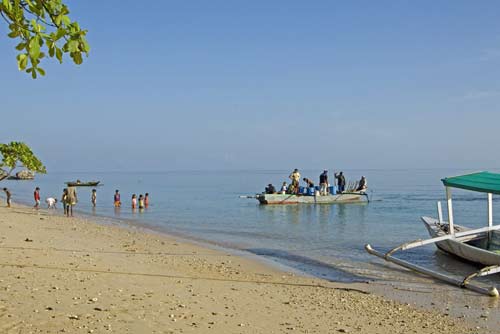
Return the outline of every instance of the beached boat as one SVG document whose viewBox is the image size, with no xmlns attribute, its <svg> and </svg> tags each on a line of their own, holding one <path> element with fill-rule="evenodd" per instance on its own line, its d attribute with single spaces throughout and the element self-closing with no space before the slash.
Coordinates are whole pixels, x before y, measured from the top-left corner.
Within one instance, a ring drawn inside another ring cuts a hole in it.
<svg viewBox="0 0 500 334">
<path fill-rule="evenodd" d="M 73 182 L 74 181 L 65 182 L 66 185 L 75 187 L 78 186 L 97 186 L 100 182 L 101 181 L 96 181 L 82 182 L 78 180 Z"/>
<path fill-rule="evenodd" d="M 323 204 L 346 203 L 352 203 L 368 201 L 368 195 L 364 192 L 347 192 L 333 195 L 322 195 L 316 194 L 312 195 L 300 194 L 258 194 L 254 197 L 260 202 L 258 203 L 266 205 L 275 204 Z"/>
<path fill-rule="evenodd" d="M 446 188 L 446 192 L 448 216 L 448 221 L 444 222 L 440 202 L 437 203 L 438 218 L 422 217 L 423 222 L 431 237 L 430 239 L 408 242 L 398 246 L 385 253 L 377 251 L 369 244 L 365 245 L 365 249 L 371 254 L 402 266 L 458 286 L 469 289 L 492 296 L 498 297 L 499 293 L 495 286 L 487 288 L 480 285 L 472 284 L 471 279 L 500 272 L 500 225 L 493 225 L 492 198 L 494 194 L 500 194 L 500 174 L 485 172 L 476 173 L 441 179 Z M 431 270 L 394 257 L 395 252 L 422 246 L 429 244 L 435 244 L 441 250 L 468 261 L 487 266 L 477 271 L 472 273 L 461 279 Z M 487 194 L 487 208 L 488 226 L 481 228 L 473 229 L 458 225 L 454 225 L 451 192 L 451 188 L 458 188 Z"/>
</svg>

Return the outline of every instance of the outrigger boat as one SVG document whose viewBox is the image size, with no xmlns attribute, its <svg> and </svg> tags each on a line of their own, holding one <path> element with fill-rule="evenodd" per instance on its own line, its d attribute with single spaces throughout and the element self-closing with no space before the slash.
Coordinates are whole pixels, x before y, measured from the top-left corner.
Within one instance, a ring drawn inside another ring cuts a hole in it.
<svg viewBox="0 0 500 334">
<path fill-rule="evenodd" d="M 369 201 L 368 196 L 364 191 L 345 192 L 337 194 L 319 195 L 316 191 L 313 195 L 301 194 L 258 194 L 254 197 L 260 202 L 258 203 L 266 205 L 273 204 L 323 204 L 346 203 L 354 203 L 366 201 Z"/>
<path fill-rule="evenodd" d="M 369 244 L 365 245 L 366 252 L 396 264 L 457 286 L 495 297 L 500 296 L 496 287 L 485 287 L 470 282 L 475 278 L 500 272 L 500 231 L 500 225 L 493 225 L 493 194 L 500 195 L 500 174 L 485 172 L 476 173 L 441 179 L 446 189 L 446 193 L 448 217 L 448 222 L 443 221 L 441 203 L 437 202 L 437 210 L 438 218 L 421 217 L 431 237 L 430 239 L 413 241 L 402 244 L 385 253 L 376 250 Z M 434 243 L 438 249 L 474 263 L 486 266 L 481 269 L 468 275 L 462 279 L 458 279 L 397 258 L 392 255 L 396 252 L 422 246 Z M 458 188 L 487 194 L 487 227 L 472 229 L 458 225 L 454 225 L 451 188 Z"/>
<path fill-rule="evenodd" d="M 97 186 L 100 182 L 101 181 L 96 181 L 82 182 L 78 180 L 76 181 L 72 181 L 66 182 L 64 183 L 68 186 L 76 187 L 81 186 L 86 186 L 88 187 L 93 186 Z"/>
</svg>

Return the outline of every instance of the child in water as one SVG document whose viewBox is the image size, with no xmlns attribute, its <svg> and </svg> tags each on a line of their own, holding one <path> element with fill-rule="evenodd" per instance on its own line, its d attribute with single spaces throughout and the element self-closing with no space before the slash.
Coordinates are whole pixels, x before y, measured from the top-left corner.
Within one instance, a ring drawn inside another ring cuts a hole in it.
<svg viewBox="0 0 500 334">
<path fill-rule="evenodd" d="M 142 194 L 140 194 L 139 199 L 139 209 L 144 209 L 144 198 Z"/>
<path fill-rule="evenodd" d="M 121 205 L 121 198 L 119 192 L 119 190 L 117 190 L 115 191 L 114 200 L 114 206 L 116 207 L 120 207 Z"/>
<path fill-rule="evenodd" d="M 96 208 L 96 189 L 93 189 L 92 191 L 91 198 L 91 202 L 94 208 L 95 206 Z"/>
<path fill-rule="evenodd" d="M 136 194 L 133 194 L 132 197 L 132 209 L 135 209 L 137 206 L 137 201 Z"/>
<path fill-rule="evenodd" d="M 150 194 L 146 193 L 145 192 L 144 203 L 145 208 L 148 208 L 149 204 L 149 195 Z"/>
</svg>

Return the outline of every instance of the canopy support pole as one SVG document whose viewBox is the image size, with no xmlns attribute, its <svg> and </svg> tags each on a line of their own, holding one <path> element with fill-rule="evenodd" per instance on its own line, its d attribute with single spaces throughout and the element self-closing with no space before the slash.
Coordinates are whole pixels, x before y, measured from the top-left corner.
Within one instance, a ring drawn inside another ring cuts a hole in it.
<svg viewBox="0 0 500 334">
<path fill-rule="evenodd" d="M 448 211 L 449 232 L 449 234 L 450 234 L 454 236 L 455 234 L 453 222 L 453 211 L 451 193 L 451 188 L 446 186 L 447 209 Z"/>
<path fill-rule="evenodd" d="M 492 197 L 492 193 L 489 193 L 487 194 L 488 198 L 488 225 L 489 227 L 493 226 L 493 212 Z"/>
<path fill-rule="evenodd" d="M 441 202 L 439 200 L 437 203 L 437 210 L 439 223 L 442 224 L 443 222 L 443 218 Z"/>
</svg>

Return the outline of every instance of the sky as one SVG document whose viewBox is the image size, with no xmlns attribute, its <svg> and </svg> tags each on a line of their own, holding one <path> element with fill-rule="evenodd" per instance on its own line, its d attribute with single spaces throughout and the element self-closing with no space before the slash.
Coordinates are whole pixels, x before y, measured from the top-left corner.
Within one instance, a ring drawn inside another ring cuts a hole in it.
<svg viewBox="0 0 500 334">
<path fill-rule="evenodd" d="M 87 30 L 91 51 L 81 66 L 73 65 L 68 57 L 62 65 L 52 59 L 41 63 L 48 75 L 36 80 L 17 70 L 15 41 L 8 39 L 6 25 L 0 22 L 0 142 L 21 141 L 28 143 L 51 171 L 134 171 L 268 169 L 329 169 L 470 168 L 485 169 L 499 167 L 500 81 L 500 2 L 496 1 L 264 1 L 169 1 L 165 0 L 131 1 L 126 0 L 86 1 L 69 0 L 71 17 Z"/>
</svg>

